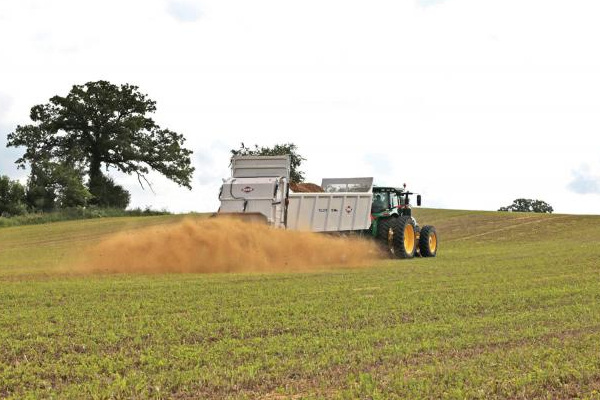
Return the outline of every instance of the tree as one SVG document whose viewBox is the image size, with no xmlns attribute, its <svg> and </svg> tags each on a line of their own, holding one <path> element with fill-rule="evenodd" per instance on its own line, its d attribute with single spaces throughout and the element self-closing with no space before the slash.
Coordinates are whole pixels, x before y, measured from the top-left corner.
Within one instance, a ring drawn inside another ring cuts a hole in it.
<svg viewBox="0 0 600 400">
<path fill-rule="evenodd" d="M 304 181 L 304 172 L 300 171 L 299 168 L 302 162 L 306 160 L 297 151 L 297 146 L 291 143 L 281 144 L 277 144 L 272 147 L 259 147 L 257 144 L 253 150 L 245 146 L 242 142 L 240 147 L 238 150 L 232 149 L 231 153 L 233 157 L 238 155 L 245 156 L 262 156 L 291 155 L 290 182 L 295 183 L 299 183 Z"/>
<path fill-rule="evenodd" d="M 55 210 L 56 199 L 56 195 L 52 181 L 51 172 L 50 172 L 47 164 L 41 161 L 31 162 L 31 170 L 26 189 L 26 202 L 30 209 L 34 211 L 42 211 L 49 212 Z"/>
<path fill-rule="evenodd" d="M 65 165 L 44 160 L 40 160 L 31 164 L 31 171 L 26 190 L 26 195 L 27 203 L 32 210 L 45 211 L 52 211 L 58 208 L 79 207 L 85 207 L 93 196 L 83 183 L 83 172 L 74 169 Z"/>
<path fill-rule="evenodd" d="M 512 205 L 506 207 L 502 207 L 497 211 L 523 212 L 548 213 L 553 213 L 553 208 L 549 204 L 545 202 L 540 200 L 526 199 L 521 198 L 514 200 Z"/>
<path fill-rule="evenodd" d="M 0 216 L 20 215 L 26 213 L 25 196 L 25 188 L 17 181 L 10 180 L 9 176 L 0 176 Z"/>
<path fill-rule="evenodd" d="M 146 176 L 153 169 L 181 186 L 191 189 L 190 182 L 194 169 L 191 165 L 191 151 L 183 147 L 185 137 L 168 129 L 163 129 L 148 116 L 156 111 L 156 103 L 140 92 L 137 86 L 126 84 L 116 86 L 104 80 L 73 86 L 66 97 L 54 96 L 47 103 L 31 107 L 30 117 L 34 124 L 19 126 L 8 136 L 7 147 L 25 146 L 26 150 L 24 155 L 15 162 L 23 169 L 28 162 L 33 165 L 42 161 L 64 165 L 74 171 L 85 171 L 88 178 L 87 184 L 93 197 L 92 203 L 101 204 L 106 202 L 103 197 L 107 192 L 105 185 L 109 182 L 102 172 L 103 166 L 107 170 L 111 167 L 128 174 L 136 174 L 141 187 L 144 181 L 150 186 Z"/>
</svg>

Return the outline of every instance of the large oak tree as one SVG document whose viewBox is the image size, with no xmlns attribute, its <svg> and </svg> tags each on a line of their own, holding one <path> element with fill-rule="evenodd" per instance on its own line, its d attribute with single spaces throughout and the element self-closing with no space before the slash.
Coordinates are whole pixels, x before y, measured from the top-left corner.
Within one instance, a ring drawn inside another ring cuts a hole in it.
<svg viewBox="0 0 600 400">
<path fill-rule="evenodd" d="M 30 116 L 34 124 L 19 126 L 8 137 L 7 146 L 25 146 L 25 154 L 15 162 L 22 168 L 28 163 L 33 165 L 43 162 L 56 162 L 87 173 L 90 192 L 97 198 L 103 195 L 102 187 L 107 181 L 101 170 L 112 167 L 126 174 L 136 174 L 141 185 L 147 181 L 147 174 L 154 169 L 181 186 L 189 188 L 194 169 L 191 165 L 191 151 L 183 147 L 185 139 L 181 134 L 160 127 L 150 116 L 156 109 L 156 103 L 140 92 L 137 86 L 126 84 L 118 86 L 104 80 L 74 86 L 66 96 L 53 96 L 47 104 L 32 106 Z"/>
</svg>

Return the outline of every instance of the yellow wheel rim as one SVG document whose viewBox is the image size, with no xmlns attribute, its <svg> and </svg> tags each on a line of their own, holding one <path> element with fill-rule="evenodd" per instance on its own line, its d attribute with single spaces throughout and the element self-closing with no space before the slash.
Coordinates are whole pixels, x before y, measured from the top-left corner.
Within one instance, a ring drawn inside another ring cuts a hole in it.
<svg viewBox="0 0 600 400">
<path fill-rule="evenodd" d="M 432 233 L 429 237 L 429 247 L 431 252 L 434 253 L 436 252 L 437 246 L 437 237 L 435 233 Z"/>
<path fill-rule="evenodd" d="M 414 228 L 412 225 L 408 224 L 405 226 L 404 233 L 404 246 L 405 250 L 408 254 L 412 254 L 414 250 L 415 246 L 415 233 Z"/>
</svg>

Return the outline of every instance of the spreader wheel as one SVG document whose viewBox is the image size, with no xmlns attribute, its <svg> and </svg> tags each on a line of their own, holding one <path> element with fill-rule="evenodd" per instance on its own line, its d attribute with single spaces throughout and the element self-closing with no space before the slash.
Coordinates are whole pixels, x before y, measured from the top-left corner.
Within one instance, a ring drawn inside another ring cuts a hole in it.
<svg viewBox="0 0 600 400">
<path fill-rule="evenodd" d="M 420 232 L 419 245 L 420 253 L 422 257 L 435 257 L 437 252 L 438 246 L 437 234 L 434 226 L 427 226 L 422 227 Z"/>
</svg>

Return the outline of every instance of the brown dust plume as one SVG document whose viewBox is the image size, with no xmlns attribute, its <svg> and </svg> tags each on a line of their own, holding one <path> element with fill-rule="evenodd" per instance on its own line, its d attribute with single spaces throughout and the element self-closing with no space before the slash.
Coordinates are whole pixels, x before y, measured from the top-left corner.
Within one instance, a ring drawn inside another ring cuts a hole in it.
<svg viewBox="0 0 600 400">
<path fill-rule="evenodd" d="M 216 218 L 199 220 L 188 219 L 176 224 L 133 230 L 112 235 L 86 251 L 82 259 L 74 269 L 79 273 L 181 273 L 309 271 L 335 266 L 356 267 L 365 265 L 381 256 L 376 243 L 358 238 L 343 238 L 314 233 L 279 230 L 260 224 L 252 224 L 233 219 Z"/>
</svg>

